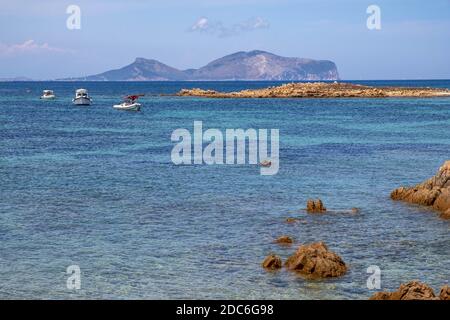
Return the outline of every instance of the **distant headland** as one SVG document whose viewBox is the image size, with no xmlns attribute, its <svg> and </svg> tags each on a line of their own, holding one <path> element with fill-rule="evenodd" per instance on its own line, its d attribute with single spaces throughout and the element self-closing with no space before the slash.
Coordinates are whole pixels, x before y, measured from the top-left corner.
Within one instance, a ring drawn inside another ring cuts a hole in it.
<svg viewBox="0 0 450 320">
<path fill-rule="evenodd" d="M 131 64 L 119 69 L 107 71 L 103 73 L 83 77 L 58 79 L 68 81 L 193 81 L 250 80 L 285 81 L 305 81 L 338 80 L 339 76 L 337 68 L 334 62 L 326 60 L 318 60 L 290 57 L 283 57 L 265 51 L 255 50 L 247 52 L 242 51 L 231 54 L 215 60 L 200 68 L 196 69 L 179 70 L 152 59 L 138 58 Z"/>
</svg>

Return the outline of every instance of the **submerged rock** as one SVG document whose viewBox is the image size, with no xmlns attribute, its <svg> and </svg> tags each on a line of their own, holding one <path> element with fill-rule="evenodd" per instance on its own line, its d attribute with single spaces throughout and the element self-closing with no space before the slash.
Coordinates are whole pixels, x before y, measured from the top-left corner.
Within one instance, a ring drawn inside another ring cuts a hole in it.
<svg viewBox="0 0 450 320">
<path fill-rule="evenodd" d="M 300 246 L 294 254 L 286 260 L 285 266 L 290 270 L 295 271 L 303 274 L 321 278 L 334 277 L 340 276 L 346 273 L 347 267 L 343 260 L 335 253 L 328 250 L 327 246 L 322 242 L 309 244 Z"/>
<path fill-rule="evenodd" d="M 426 206 L 429 206 L 441 212 L 441 218 L 450 218 L 450 160 L 444 163 L 435 176 L 429 179 L 424 182 L 413 187 L 401 187 L 394 190 L 391 194 L 391 198 L 394 200 L 399 200 Z"/>
<path fill-rule="evenodd" d="M 272 164 L 273 163 L 269 160 L 264 160 L 260 162 L 260 166 L 265 167 L 270 167 Z"/>
<path fill-rule="evenodd" d="M 282 261 L 280 257 L 276 255 L 272 254 L 271 254 L 267 256 L 262 263 L 262 267 L 268 270 L 277 270 L 281 268 L 282 268 Z"/>
<path fill-rule="evenodd" d="M 369 300 L 437 300 L 433 290 L 431 287 L 423 283 L 416 281 L 412 281 L 405 284 L 401 284 L 397 291 L 391 292 L 379 292 L 374 294 Z"/>
<path fill-rule="evenodd" d="M 282 235 L 284 236 L 281 236 L 275 240 L 275 243 L 282 244 L 287 244 L 289 245 L 293 243 L 293 239 L 290 237 L 286 235 Z"/>
<path fill-rule="evenodd" d="M 289 217 L 287 218 L 286 218 L 285 222 L 289 224 L 295 224 L 299 223 L 302 224 L 307 224 L 307 221 L 299 218 Z"/>
<path fill-rule="evenodd" d="M 306 208 L 307 212 L 312 213 L 322 213 L 326 211 L 326 209 L 321 199 L 313 200 L 314 199 L 309 199 L 307 202 L 307 206 Z"/>
</svg>

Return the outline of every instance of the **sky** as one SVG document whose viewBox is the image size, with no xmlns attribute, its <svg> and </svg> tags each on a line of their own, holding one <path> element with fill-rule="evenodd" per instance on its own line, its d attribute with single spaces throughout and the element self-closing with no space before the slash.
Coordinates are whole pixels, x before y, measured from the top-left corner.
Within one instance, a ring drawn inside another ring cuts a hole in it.
<svg viewBox="0 0 450 320">
<path fill-rule="evenodd" d="M 198 68 L 213 60 L 236 51 L 263 50 L 284 56 L 331 60 L 335 62 L 342 79 L 352 80 L 371 79 L 450 79 L 450 0 L 370 0 L 151 0 L 0 0 L 0 78 L 24 76 L 40 80 L 90 75 L 125 66 L 139 57 L 155 59 L 179 69 Z M 380 7 L 380 29 L 368 29 L 367 20 L 371 14 L 366 11 L 371 4 Z M 70 5 L 76 5 L 80 10 L 80 29 L 67 28 L 67 20 L 74 21 L 67 10 Z"/>
</svg>

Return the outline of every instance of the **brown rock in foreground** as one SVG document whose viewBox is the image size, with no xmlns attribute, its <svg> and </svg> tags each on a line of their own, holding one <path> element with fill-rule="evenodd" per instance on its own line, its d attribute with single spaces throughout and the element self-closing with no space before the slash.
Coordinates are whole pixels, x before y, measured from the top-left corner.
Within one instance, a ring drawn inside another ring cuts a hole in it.
<svg viewBox="0 0 450 320">
<path fill-rule="evenodd" d="M 432 207 L 437 210 L 442 212 L 441 217 L 444 218 L 450 218 L 450 160 L 444 163 L 435 176 L 429 179 L 424 182 L 413 187 L 401 187 L 395 190 L 391 194 L 391 198 L 394 200 L 400 200 L 408 202 Z"/>
<path fill-rule="evenodd" d="M 282 261 L 280 257 L 276 255 L 272 254 L 270 254 L 270 255 L 266 257 L 262 264 L 262 267 L 268 270 L 277 270 L 281 268 L 282 268 Z"/>
<path fill-rule="evenodd" d="M 314 243 L 300 246 L 294 254 L 286 260 L 285 266 L 290 270 L 295 271 L 303 274 L 321 278 L 334 277 L 340 276 L 346 273 L 347 267 L 343 260 L 335 253 L 328 250 L 327 246 L 322 242 Z"/>
<path fill-rule="evenodd" d="M 289 245 L 293 243 L 293 239 L 290 237 L 286 235 L 282 235 L 284 236 L 281 236 L 275 240 L 275 243 Z"/>
<path fill-rule="evenodd" d="M 450 219 L 450 209 L 448 209 L 448 210 L 440 214 L 440 217 L 443 219 Z"/>
<path fill-rule="evenodd" d="M 417 281 L 412 281 L 405 284 L 401 284 L 397 291 L 391 292 L 380 292 L 376 293 L 368 299 L 373 300 L 437 300 L 437 299 L 432 288 L 425 284 Z"/>
<path fill-rule="evenodd" d="M 278 86 L 252 90 L 244 90 L 236 92 L 220 92 L 212 90 L 205 90 L 197 88 L 193 89 L 183 89 L 176 94 L 179 96 L 189 96 L 219 98 L 329 98 L 352 97 L 425 97 L 450 96 L 450 89 L 406 87 L 376 87 L 347 83 L 335 83 L 314 82 L 312 83 L 291 83 Z"/>
<path fill-rule="evenodd" d="M 439 296 L 440 300 L 450 300 L 450 287 L 447 285 L 446 285 L 442 287 L 440 291 L 440 295 Z"/>
<path fill-rule="evenodd" d="M 322 213 L 326 211 L 326 209 L 323 203 L 320 199 L 315 200 L 311 199 L 310 198 L 307 202 L 307 209 L 306 207 L 307 212 L 312 213 Z"/>
</svg>

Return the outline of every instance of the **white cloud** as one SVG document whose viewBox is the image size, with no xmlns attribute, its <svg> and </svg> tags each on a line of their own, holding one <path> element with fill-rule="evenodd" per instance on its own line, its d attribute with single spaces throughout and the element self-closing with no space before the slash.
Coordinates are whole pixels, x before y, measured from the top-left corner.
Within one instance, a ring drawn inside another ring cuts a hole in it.
<svg viewBox="0 0 450 320">
<path fill-rule="evenodd" d="M 50 46 L 48 43 L 44 43 L 40 44 L 32 40 L 28 40 L 24 42 L 17 44 L 9 44 L 0 43 L 0 55 L 12 55 L 25 54 L 48 53 L 67 53 L 72 51 L 70 50 L 64 49 Z"/>
<path fill-rule="evenodd" d="M 216 36 L 223 38 L 224 37 L 235 36 L 245 32 L 261 29 L 265 29 L 270 27 L 270 23 L 266 20 L 261 17 L 257 17 L 251 18 L 245 21 L 229 26 L 224 25 L 221 21 L 211 21 L 206 17 L 200 17 L 189 29 L 189 31 L 194 32 L 199 32 L 208 34 Z"/>
<path fill-rule="evenodd" d="M 250 19 L 246 21 L 241 24 L 241 28 L 247 30 L 261 29 L 268 28 L 270 25 L 268 21 L 260 17 L 255 17 L 257 18 Z"/>
<path fill-rule="evenodd" d="M 209 29 L 210 27 L 208 18 L 204 17 L 200 18 L 191 26 L 190 30 L 193 31 L 205 31 Z"/>
</svg>

